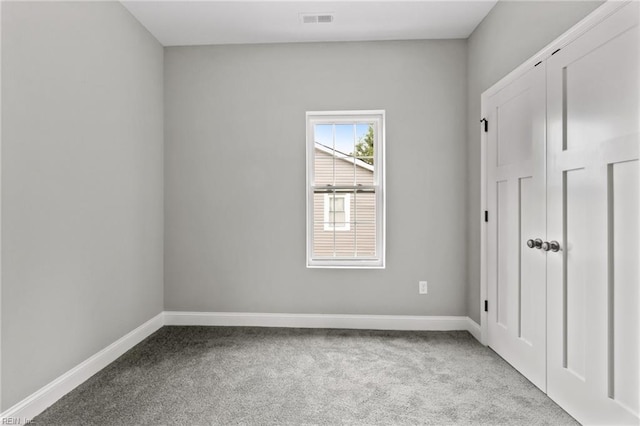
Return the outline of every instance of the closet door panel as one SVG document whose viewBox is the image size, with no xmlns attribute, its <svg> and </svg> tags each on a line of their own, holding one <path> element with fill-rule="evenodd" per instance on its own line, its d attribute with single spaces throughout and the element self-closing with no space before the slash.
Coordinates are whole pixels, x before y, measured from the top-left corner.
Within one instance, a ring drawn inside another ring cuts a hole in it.
<svg viewBox="0 0 640 426">
<path fill-rule="evenodd" d="M 547 239 L 559 241 L 562 250 L 548 253 L 547 263 L 548 311 L 547 334 L 548 395 L 584 424 L 638 424 L 638 347 L 640 343 L 638 325 L 638 267 L 639 259 L 638 168 L 640 69 L 638 65 L 639 36 L 638 25 L 638 2 L 632 2 L 623 6 L 612 15 L 547 60 L 547 123 L 548 127 L 547 184 Z"/>
<path fill-rule="evenodd" d="M 488 292 L 488 345 L 542 390 L 546 390 L 545 303 L 545 253 L 537 248 L 529 248 L 526 241 L 545 238 L 545 102 L 545 77 L 544 64 L 540 64 L 490 97 L 484 107 L 487 112 L 488 127 L 487 144 L 487 203 L 489 211 L 489 222 L 487 226 Z"/>
</svg>

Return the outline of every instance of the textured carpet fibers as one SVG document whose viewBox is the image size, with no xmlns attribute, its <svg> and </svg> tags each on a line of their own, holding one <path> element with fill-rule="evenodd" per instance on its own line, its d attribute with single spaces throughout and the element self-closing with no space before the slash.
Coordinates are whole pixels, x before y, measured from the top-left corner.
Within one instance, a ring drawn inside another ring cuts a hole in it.
<svg viewBox="0 0 640 426">
<path fill-rule="evenodd" d="M 67 395 L 35 419 L 38 425 L 122 425 L 126 424 L 169 425 L 245 424 L 250 425 L 313 425 L 478 424 L 493 425 L 576 424 L 573 419 L 492 351 L 482 346 L 466 332 L 416 332 L 221 327 L 164 327 Z"/>
</svg>

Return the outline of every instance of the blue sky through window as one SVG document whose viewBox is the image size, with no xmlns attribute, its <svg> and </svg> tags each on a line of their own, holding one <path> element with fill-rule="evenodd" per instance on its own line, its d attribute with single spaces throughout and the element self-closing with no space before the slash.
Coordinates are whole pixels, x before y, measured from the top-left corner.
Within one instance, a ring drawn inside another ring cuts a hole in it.
<svg viewBox="0 0 640 426">
<path fill-rule="evenodd" d="M 355 144 L 365 136 L 370 125 L 362 122 L 357 124 L 335 124 L 335 148 L 336 150 L 349 155 L 355 151 Z M 328 147 L 333 148 L 333 129 L 334 125 L 330 124 L 316 124 L 314 131 L 315 141 Z M 354 135 L 354 127 L 355 129 L 355 138 Z"/>
</svg>

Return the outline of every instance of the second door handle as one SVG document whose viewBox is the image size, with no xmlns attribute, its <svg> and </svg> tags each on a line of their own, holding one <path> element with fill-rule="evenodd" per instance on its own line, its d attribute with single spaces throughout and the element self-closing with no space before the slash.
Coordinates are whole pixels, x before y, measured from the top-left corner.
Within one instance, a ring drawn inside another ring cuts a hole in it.
<svg viewBox="0 0 640 426">
<path fill-rule="evenodd" d="M 552 241 L 550 242 L 546 242 L 542 243 L 542 247 L 541 245 L 542 250 L 547 251 L 558 252 L 560 249 L 560 244 L 556 241 Z"/>
</svg>

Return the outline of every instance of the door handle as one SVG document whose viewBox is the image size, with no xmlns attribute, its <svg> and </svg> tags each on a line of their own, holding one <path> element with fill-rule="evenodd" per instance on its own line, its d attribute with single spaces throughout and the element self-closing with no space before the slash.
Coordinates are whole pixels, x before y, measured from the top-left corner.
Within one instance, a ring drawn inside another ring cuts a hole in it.
<svg viewBox="0 0 640 426">
<path fill-rule="evenodd" d="M 543 241 L 539 238 L 538 238 L 534 240 L 533 239 L 529 239 L 527 242 L 527 246 L 530 248 L 535 248 L 539 249 L 542 247 L 543 243 Z"/>
<path fill-rule="evenodd" d="M 558 252 L 560 249 L 560 245 L 556 240 L 549 242 L 543 242 L 541 246 L 542 250 L 547 251 Z"/>
</svg>

